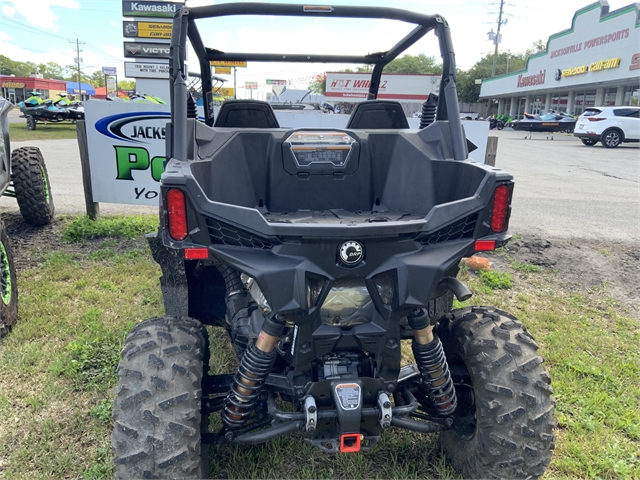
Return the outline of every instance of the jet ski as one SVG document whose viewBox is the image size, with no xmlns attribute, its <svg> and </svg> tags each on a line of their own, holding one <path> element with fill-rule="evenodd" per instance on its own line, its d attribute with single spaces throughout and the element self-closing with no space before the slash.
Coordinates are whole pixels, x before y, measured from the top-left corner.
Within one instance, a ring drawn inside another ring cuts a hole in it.
<svg viewBox="0 0 640 480">
<path fill-rule="evenodd" d="M 31 96 L 18 104 L 23 117 L 27 119 L 27 127 L 31 130 L 35 130 L 37 122 L 45 122 L 56 123 L 68 120 L 74 122 L 84 118 L 84 109 L 80 103 L 72 103 L 65 107 L 61 107 L 60 99 L 54 100 L 47 100 L 45 101 L 41 99 L 38 92 L 32 92 Z"/>
<path fill-rule="evenodd" d="M 512 127 L 516 130 L 530 132 L 540 132 L 547 133 L 564 132 L 571 133 L 573 130 L 577 121 L 574 117 L 568 114 L 560 112 L 557 112 L 553 111 L 540 115 L 534 115 L 524 112 L 524 118 L 518 121 L 512 122 Z"/>
</svg>

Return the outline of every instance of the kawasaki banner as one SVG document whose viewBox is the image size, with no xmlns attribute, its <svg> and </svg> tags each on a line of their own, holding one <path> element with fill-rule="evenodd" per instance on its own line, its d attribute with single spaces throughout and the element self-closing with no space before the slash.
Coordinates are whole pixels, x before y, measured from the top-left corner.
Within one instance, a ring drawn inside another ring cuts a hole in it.
<svg viewBox="0 0 640 480">
<path fill-rule="evenodd" d="M 160 17 L 173 18 L 174 15 L 185 3 L 174 2 L 154 1 L 137 1 L 123 0 L 122 4 L 123 16 L 128 17 Z"/>
</svg>

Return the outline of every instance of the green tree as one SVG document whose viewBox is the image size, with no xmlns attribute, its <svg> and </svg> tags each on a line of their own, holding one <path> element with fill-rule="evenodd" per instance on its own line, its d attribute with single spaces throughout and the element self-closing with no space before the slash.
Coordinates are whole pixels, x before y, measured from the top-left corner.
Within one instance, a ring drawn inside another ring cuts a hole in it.
<svg viewBox="0 0 640 480">
<path fill-rule="evenodd" d="M 324 95 L 326 92 L 326 73 L 322 73 L 324 74 L 319 74 L 314 77 L 312 81 L 307 88 L 311 91 L 311 93 Z"/>
<path fill-rule="evenodd" d="M 120 90 L 129 91 L 135 91 L 136 89 L 136 85 L 135 80 L 122 80 L 118 82 L 118 87 Z"/>
<path fill-rule="evenodd" d="M 90 76 L 88 82 L 94 87 L 104 87 L 106 84 L 105 77 L 101 70 L 97 70 Z"/>
<path fill-rule="evenodd" d="M 458 71 L 456 84 L 458 93 L 459 101 L 463 103 L 476 103 L 479 99 L 481 83 L 476 83 L 476 80 L 483 80 L 491 78 L 492 67 L 493 63 L 493 52 L 482 58 L 469 69 L 465 71 Z M 506 73 L 525 69 L 527 54 L 523 53 L 512 54 L 507 52 L 502 52 L 498 54 L 496 65 L 496 75 L 502 75 Z"/>
<path fill-rule="evenodd" d="M 422 53 L 417 55 L 412 55 L 406 54 L 401 57 L 394 60 L 387 65 L 384 69 L 384 73 L 424 74 L 442 74 L 442 65 L 438 63 L 435 57 Z"/>
</svg>

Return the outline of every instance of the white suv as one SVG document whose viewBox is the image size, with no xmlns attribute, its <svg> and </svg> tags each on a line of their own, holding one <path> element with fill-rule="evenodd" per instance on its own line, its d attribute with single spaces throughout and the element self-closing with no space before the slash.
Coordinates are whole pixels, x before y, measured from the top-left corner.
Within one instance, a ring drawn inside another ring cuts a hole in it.
<svg viewBox="0 0 640 480">
<path fill-rule="evenodd" d="M 617 107 L 593 107 L 587 108 L 579 117 L 574 130 L 574 135 L 582 140 L 583 145 L 592 146 L 601 141 L 602 145 L 607 148 L 614 148 L 623 142 L 640 142 L 640 107 L 636 106 L 623 106 Z"/>
</svg>

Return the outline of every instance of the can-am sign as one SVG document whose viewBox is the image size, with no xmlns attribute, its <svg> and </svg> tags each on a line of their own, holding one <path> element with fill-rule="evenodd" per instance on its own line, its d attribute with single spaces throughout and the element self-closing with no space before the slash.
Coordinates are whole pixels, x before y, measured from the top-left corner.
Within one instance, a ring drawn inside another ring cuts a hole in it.
<svg viewBox="0 0 640 480">
<path fill-rule="evenodd" d="M 122 6 L 123 16 L 130 17 L 163 17 L 172 18 L 174 15 L 184 4 L 175 2 L 151 1 L 135 1 L 123 0 Z"/>
<path fill-rule="evenodd" d="M 124 42 L 124 56 L 127 58 L 161 58 L 168 59 L 170 52 L 170 46 L 166 44 L 134 42 Z"/>
</svg>

